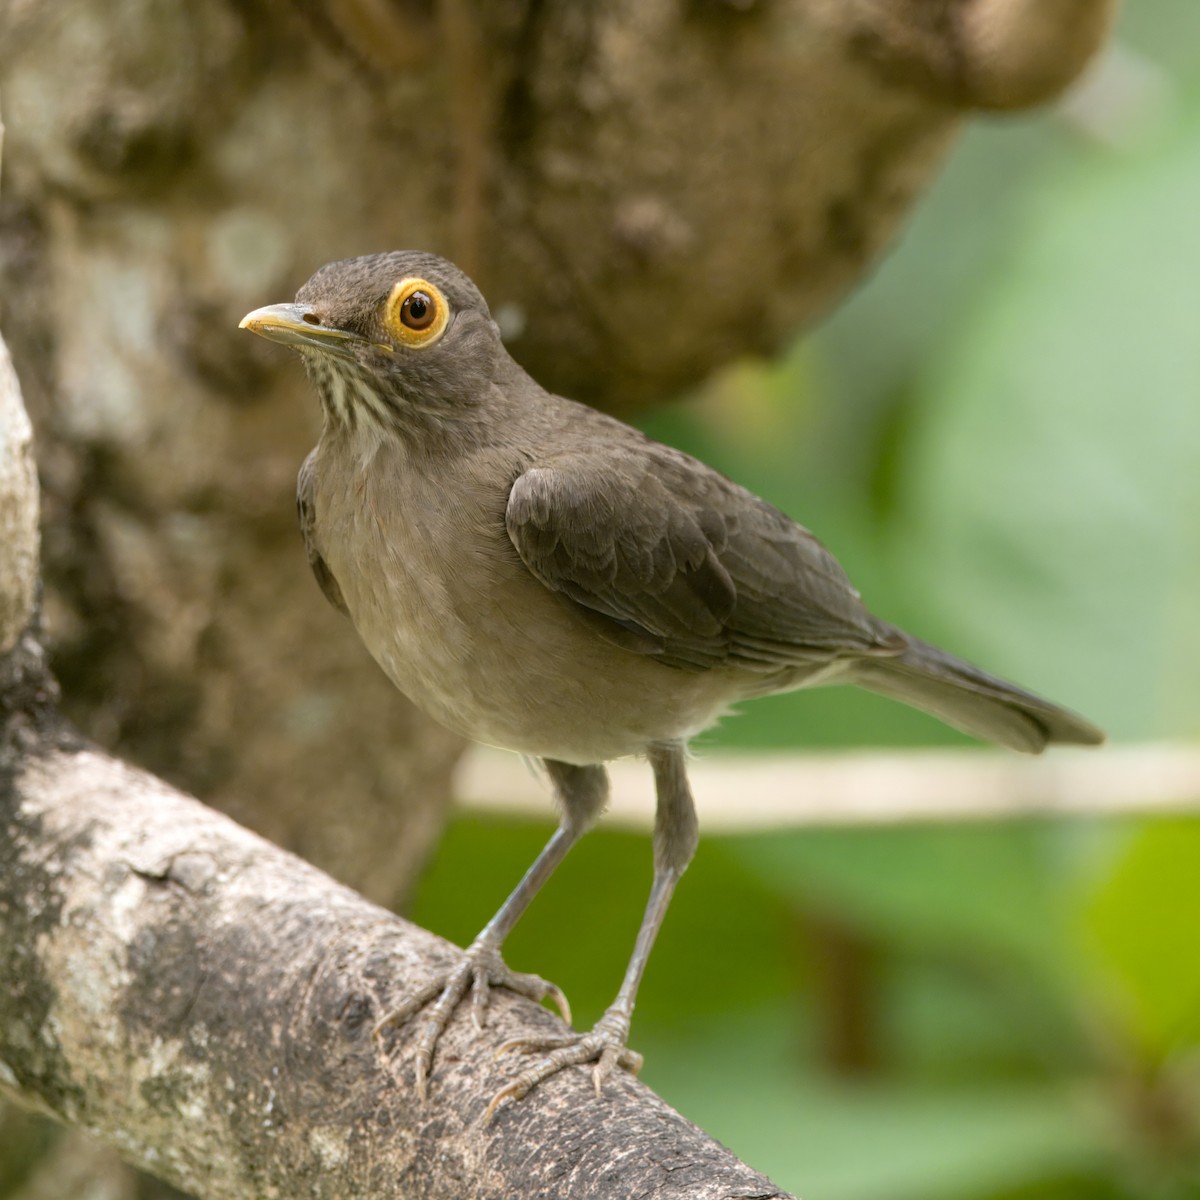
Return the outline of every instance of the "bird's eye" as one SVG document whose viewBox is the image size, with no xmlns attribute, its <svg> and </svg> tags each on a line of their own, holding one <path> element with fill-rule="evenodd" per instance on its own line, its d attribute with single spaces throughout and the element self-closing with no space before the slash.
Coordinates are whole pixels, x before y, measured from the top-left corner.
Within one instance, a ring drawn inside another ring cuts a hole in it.
<svg viewBox="0 0 1200 1200">
<path fill-rule="evenodd" d="M 433 322 L 436 312 L 436 304 L 428 294 L 422 291 L 417 291 L 408 297 L 401 306 L 401 320 L 404 325 L 415 330 L 422 330 L 426 328 Z"/>
<path fill-rule="evenodd" d="M 396 340 L 410 347 L 422 348 L 433 344 L 445 330 L 449 316 L 449 306 L 442 292 L 434 285 L 422 279 L 405 278 L 394 286 L 387 302 L 385 320 L 388 330 Z"/>
</svg>

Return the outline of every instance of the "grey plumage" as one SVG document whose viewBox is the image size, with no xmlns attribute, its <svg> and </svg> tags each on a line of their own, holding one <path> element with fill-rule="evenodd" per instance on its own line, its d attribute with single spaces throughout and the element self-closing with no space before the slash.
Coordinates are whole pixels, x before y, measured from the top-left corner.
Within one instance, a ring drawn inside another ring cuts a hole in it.
<svg viewBox="0 0 1200 1200">
<path fill-rule="evenodd" d="M 392 1015 L 400 1021 L 437 996 L 417 1039 L 417 1077 L 422 1088 L 440 1031 L 469 985 L 479 1016 L 490 981 L 540 997 L 555 993 L 545 981 L 507 971 L 498 946 L 542 881 L 598 812 L 597 765 L 622 755 L 648 755 L 659 787 L 655 888 L 624 986 L 597 1030 L 557 1046 L 496 1098 L 511 1099 L 569 1063 L 596 1060 L 597 1083 L 615 1065 L 637 1065 L 624 1043 L 639 977 L 672 890 L 694 847 L 694 820 L 682 753 L 687 741 L 741 699 L 819 683 L 854 683 L 920 707 L 977 736 L 1034 753 L 1050 742 L 1098 743 L 1101 732 L 1080 717 L 911 637 L 870 613 L 830 552 L 792 519 L 711 468 L 605 415 L 545 391 L 510 358 L 477 288 L 452 265 L 432 255 L 398 252 L 326 265 L 300 290 L 296 303 L 255 310 L 242 324 L 300 350 L 325 410 L 323 437 L 300 471 L 297 506 L 309 560 L 326 597 L 352 619 L 369 650 L 402 691 L 442 722 L 470 737 L 547 759 L 564 817 L 559 833 L 456 970 Z"/>
</svg>

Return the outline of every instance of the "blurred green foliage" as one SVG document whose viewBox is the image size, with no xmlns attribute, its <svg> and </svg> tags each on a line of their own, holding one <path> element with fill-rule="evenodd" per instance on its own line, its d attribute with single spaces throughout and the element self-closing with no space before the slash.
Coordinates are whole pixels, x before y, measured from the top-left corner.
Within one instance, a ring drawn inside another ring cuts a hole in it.
<svg viewBox="0 0 1200 1200">
<path fill-rule="evenodd" d="M 694 451 L 799 518 L 836 551 L 876 612 L 1088 713 L 1119 739 L 1197 736 L 1200 721 L 1200 99 L 1191 83 L 1200 64 L 1200 5 L 1180 0 L 1129 10 L 1121 36 L 1157 70 L 1158 108 L 1115 149 L 1088 138 L 1061 115 L 973 129 L 886 267 L 826 327 L 776 364 L 742 364 L 652 422 L 651 433 Z M 810 1200 L 1183 1200 L 1200 1197 L 1200 822 L 1178 820 L 789 833 L 705 841 L 669 917 L 641 995 L 632 1042 L 647 1055 L 645 1079 L 729 1146 Z M 510 940 L 509 961 L 556 979 L 571 996 L 580 1026 L 595 1019 L 612 997 L 632 943 L 651 872 L 647 840 L 600 830 L 575 852 Z M 835 689 L 759 701 L 698 748 L 961 743 L 935 721 L 870 695 Z M 527 865 L 551 828 L 463 818 L 455 825 L 419 898 L 417 919 L 466 943 Z"/>
</svg>

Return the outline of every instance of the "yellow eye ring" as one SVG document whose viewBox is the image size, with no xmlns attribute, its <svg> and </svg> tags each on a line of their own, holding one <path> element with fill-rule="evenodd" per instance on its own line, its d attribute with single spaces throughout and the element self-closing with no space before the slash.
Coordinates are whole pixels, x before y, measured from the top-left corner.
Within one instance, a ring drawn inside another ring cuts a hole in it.
<svg viewBox="0 0 1200 1200">
<path fill-rule="evenodd" d="M 449 320 L 449 304 L 441 290 L 427 280 L 408 276 L 396 283 L 389 296 L 385 309 L 385 323 L 388 331 L 397 342 L 413 348 L 425 348 L 437 341 L 444 332 Z"/>
</svg>

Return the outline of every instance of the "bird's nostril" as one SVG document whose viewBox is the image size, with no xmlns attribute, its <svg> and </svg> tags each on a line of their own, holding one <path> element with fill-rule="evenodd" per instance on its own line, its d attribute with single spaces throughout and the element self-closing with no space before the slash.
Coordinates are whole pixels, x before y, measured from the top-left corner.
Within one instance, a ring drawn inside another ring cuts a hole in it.
<svg viewBox="0 0 1200 1200">
<path fill-rule="evenodd" d="M 321 325 L 321 319 L 315 313 L 309 312 L 305 312 L 302 316 L 303 321 L 311 325 Z"/>
</svg>

